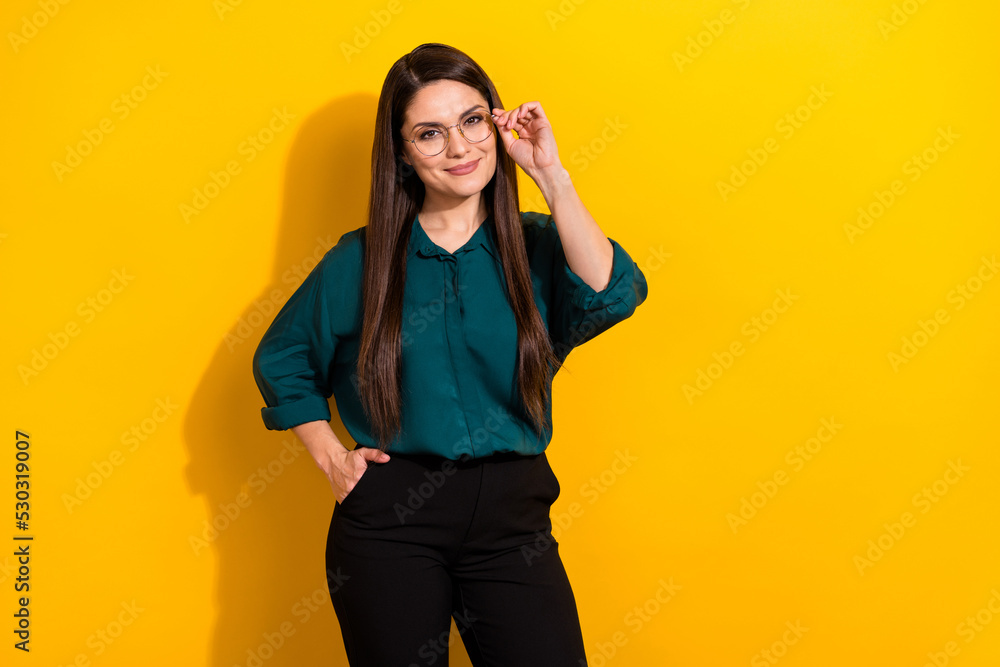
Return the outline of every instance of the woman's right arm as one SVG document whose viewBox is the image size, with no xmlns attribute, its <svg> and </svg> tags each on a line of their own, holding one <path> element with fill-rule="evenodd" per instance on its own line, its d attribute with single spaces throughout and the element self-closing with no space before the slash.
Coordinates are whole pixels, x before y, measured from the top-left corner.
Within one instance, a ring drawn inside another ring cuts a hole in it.
<svg viewBox="0 0 1000 667">
<path fill-rule="evenodd" d="M 367 468 L 369 460 L 381 463 L 388 461 L 390 456 L 374 447 L 363 447 L 348 450 L 338 439 L 327 421 L 317 420 L 290 427 L 296 436 L 301 440 L 313 457 L 318 467 L 326 474 L 338 502 L 343 502 Z"/>
<path fill-rule="evenodd" d="M 267 406 L 261 410 L 264 423 L 271 430 L 292 430 L 307 448 L 318 466 L 327 476 L 338 502 L 343 501 L 366 470 L 368 461 L 386 462 L 390 456 L 374 448 L 362 447 L 349 450 L 337 439 L 329 424 L 331 416 L 328 400 L 332 393 L 334 361 L 340 336 L 349 334 L 354 325 L 362 260 L 357 234 L 347 233 L 319 262 L 281 308 L 260 341 L 253 357 L 253 375 Z"/>
</svg>

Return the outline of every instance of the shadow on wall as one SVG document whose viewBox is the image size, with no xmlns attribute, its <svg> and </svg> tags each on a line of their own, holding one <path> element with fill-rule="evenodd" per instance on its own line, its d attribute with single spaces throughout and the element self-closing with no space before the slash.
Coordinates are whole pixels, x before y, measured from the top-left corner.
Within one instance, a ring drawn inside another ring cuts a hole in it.
<svg viewBox="0 0 1000 667">
<path fill-rule="evenodd" d="M 185 418 L 184 435 L 191 461 L 186 471 L 191 492 L 204 496 L 208 520 L 202 523 L 200 533 L 190 536 L 191 558 L 214 558 L 218 563 L 215 603 L 218 612 L 207 666 L 217 667 L 301 667 L 305 665 L 348 665 L 338 622 L 331 603 L 325 569 L 325 547 L 335 499 L 328 481 L 292 431 L 267 431 L 259 411 L 265 405 L 252 376 L 252 357 L 257 345 L 278 310 L 325 253 L 345 233 L 366 224 L 372 142 L 377 100 L 372 95 L 355 95 L 334 100 L 302 121 L 292 142 L 286 166 L 279 228 L 271 281 L 248 305 L 220 344 L 196 390 Z M 471 666 L 453 619 L 451 633 L 451 666 Z M 355 446 L 332 405 L 332 429 L 347 447 Z M 243 239 L 243 243 L 269 243 L 271 239 Z"/>
<path fill-rule="evenodd" d="M 191 558 L 214 558 L 217 562 L 215 605 L 218 612 L 207 666 L 222 667 L 252 665 L 283 666 L 321 664 L 347 664 L 325 582 L 323 551 L 335 497 L 308 453 L 291 431 L 276 432 L 265 429 L 259 412 L 264 404 L 252 377 L 252 355 L 270 321 L 315 263 L 346 232 L 363 225 L 367 202 L 367 179 L 376 100 L 369 95 L 334 100 L 302 121 L 291 144 L 286 165 L 279 229 L 271 281 L 247 306 L 221 342 L 197 388 L 185 418 L 184 435 L 190 462 L 186 472 L 191 492 L 205 497 L 207 519 L 190 539 Z M 334 429 L 345 444 L 352 442 L 335 416 Z M 246 245 L 271 243 L 272 239 L 242 239 Z"/>
<path fill-rule="evenodd" d="M 252 359 L 255 348 L 277 312 L 323 254 L 346 232 L 365 224 L 371 144 L 376 99 L 361 95 L 334 100 L 305 118 L 298 127 L 287 156 L 277 239 L 241 239 L 246 245 L 275 243 L 272 275 L 269 283 L 245 308 L 218 347 L 192 398 L 185 420 L 184 437 L 189 450 L 187 477 L 192 492 L 204 496 L 207 518 L 200 533 L 191 537 L 191 557 L 217 560 L 215 603 L 217 614 L 208 664 L 212 667 L 347 664 L 335 616 L 326 590 L 324 552 L 327 529 L 336 498 L 309 454 L 291 431 L 267 431 L 259 411 L 265 405 L 252 376 Z M 353 444 L 335 415 L 333 425 L 338 437 L 349 446 Z"/>
</svg>

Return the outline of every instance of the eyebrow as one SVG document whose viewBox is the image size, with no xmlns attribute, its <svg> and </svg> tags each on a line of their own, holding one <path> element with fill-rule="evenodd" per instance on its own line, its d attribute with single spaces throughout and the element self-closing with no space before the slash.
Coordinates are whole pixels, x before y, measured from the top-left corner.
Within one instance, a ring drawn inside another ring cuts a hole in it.
<svg viewBox="0 0 1000 667">
<path fill-rule="evenodd" d="M 478 109 L 485 109 L 484 105 L 477 105 L 468 109 L 460 114 L 458 118 L 462 118 L 470 113 Z M 441 125 L 444 123 L 434 122 L 422 122 L 414 124 L 413 129 L 415 129 L 421 126 L 432 125 Z"/>
</svg>

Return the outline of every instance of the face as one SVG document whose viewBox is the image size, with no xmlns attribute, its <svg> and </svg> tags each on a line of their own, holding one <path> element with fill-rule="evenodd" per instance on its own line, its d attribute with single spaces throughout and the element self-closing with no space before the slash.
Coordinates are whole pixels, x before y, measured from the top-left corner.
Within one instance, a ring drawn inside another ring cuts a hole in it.
<svg viewBox="0 0 1000 667">
<path fill-rule="evenodd" d="M 461 199 L 478 195 L 492 178 L 496 168 L 496 130 L 486 139 L 478 143 L 469 142 L 459 132 L 457 126 L 451 128 L 447 146 L 439 155 L 427 156 L 419 152 L 413 143 L 404 140 L 402 158 L 405 163 L 412 166 L 426 189 L 426 198 Z M 414 132 L 426 129 L 418 127 L 419 123 L 439 123 L 445 126 L 455 125 L 465 118 L 465 113 L 474 107 L 488 118 L 491 111 L 486 100 L 471 86 L 452 80 L 438 80 L 418 91 L 407 108 L 401 130 L 403 139 L 414 139 Z M 447 169 L 471 162 L 477 163 L 475 170 L 462 174 L 451 173 Z"/>
</svg>

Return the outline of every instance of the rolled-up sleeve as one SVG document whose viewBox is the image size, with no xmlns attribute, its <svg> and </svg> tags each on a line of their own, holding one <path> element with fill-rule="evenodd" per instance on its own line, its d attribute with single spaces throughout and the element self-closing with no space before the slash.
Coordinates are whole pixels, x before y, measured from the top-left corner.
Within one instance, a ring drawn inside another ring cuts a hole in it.
<svg viewBox="0 0 1000 667">
<path fill-rule="evenodd" d="M 284 304 L 263 336 L 253 356 L 253 375 L 266 404 L 260 411 L 265 425 L 269 430 L 284 430 L 306 422 L 332 419 L 328 400 L 332 393 L 331 371 L 338 340 L 333 318 L 332 282 L 336 279 L 333 264 L 335 248 L 330 249 Z"/>
<path fill-rule="evenodd" d="M 557 353 L 561 351 L 565 354 L 574 347 L 581 345 L 629 317 L 646 298 L 648 289 L 644 274 L 620 244 L 609 238 L 613 251 L 612 271 L 608 284 L 600 291 L 595 290 L 570 268 L 554 221 L 550 214 L 528 213 L 540 227 L 539 252 L 551 253 L 552 297 L 548 317 L 550 330 Z"/>
</svg>

